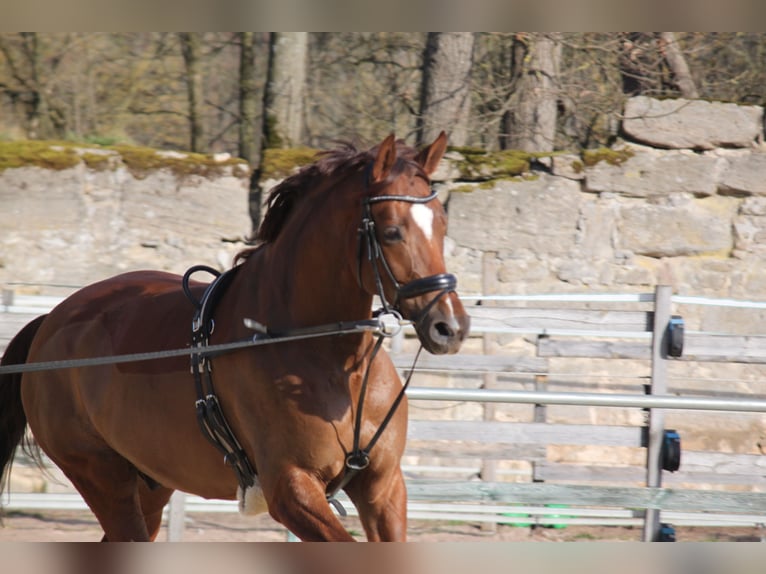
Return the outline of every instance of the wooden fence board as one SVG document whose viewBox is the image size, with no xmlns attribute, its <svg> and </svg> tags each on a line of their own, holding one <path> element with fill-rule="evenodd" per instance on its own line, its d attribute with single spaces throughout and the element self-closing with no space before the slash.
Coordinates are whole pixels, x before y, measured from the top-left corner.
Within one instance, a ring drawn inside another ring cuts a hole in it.
<svg viewBox="0 0 766 574">
<path fill-rule="evenodd" d="M 536 423 L 485 421 L 435 420 L 410 420 L 408 431 L 408 440 L 468 441 L 488 444 L 535 444 L 624 446 L 643 447 L 643 430 L 639 427 Z"/>
<path fill-rule="evenodd" d="M 604 359 L 618 359 L 651 360 L 651 345 L 648 339 L 644 342 L 618 341 L 599 339 L 578 339 L 543 336 L 538 338 L 537 349 L 539 357 L 593 358 Z"/>
<path fill-rule="evenodd" d="M 746 336 L 691 333 L 685 337 L 682 359 L 691 361 L 710 362 L 728 362 L 761 364 L 766 363 L 766 336 Z"/>
<path fill-rule="evenodd" d="M 540 461 L 535 463 L 533 475 L 535 480 L 547 482 L 570 482 L 605 483 L 619 484 L 630 483 L 640 484 L 645 481 L 646 469 L 642 467 L 589 465 Z M 719 473 L 715 471 L 707 471 L 691 468 L 685 469 L 682 461 L 682 468 L 673 473 L 663 472 L 663 484 L 680 486 L 695 484 L 729 486 L 766 487 L 766 476 L 758 474 L 756 469 L 742 469 L 742 473 Z M 682 459 L 691 453 L 683 452 Z"/>
<path fill-rule="evenodd" d="M 426 371 L 431 370 L 457 372 L 473 372 L 538 373 L 545 373 L 548 369 L 548 361 L 542 358 L 519 355 L 506 354 L 500 355 L 457 354 L 451 355 L 433 355 L 422 352 L 416 366 L 416 371 Z M 407 371 L 411 368 L 415 357 L 414 353 L 391 353 L 391 357 L 396 367 Z"/>
<path fill-rule="evenodd" d="M 412 480 L 407 483 L 409 500 L 447 502 L 456 500 L 494 504 L 565 504 L 570 505 L 643 509 L 672 510 L 688 512 L 716 512 L 766 515 L 766 493 L 713 491 L 709 490 L 680 490 L 652 487 L 617 487 L 582 485 L 567 485 L 544 483 L 517 483 L 469 481 L 448 483 L 429 480 Z"/>
<path fill-rule="evenodd" d="M 448 441 L 444 440 L 426 441 L 408 438 L 405 454 L 414 456 L 444 458 L 451 460 L 463 458 L 507 460 L 522 460 L 529 461 L 546 459 L 546 446 L 542 444 L 481 443 L 470 441 Z"/>
<path fill-rule="evenodd" d="M 411 421 L 406 454 L 441 458 L 454 461 L 465 458 L 459 479 L 433 481 L 408 477 L 409 498 L 416 504 L 462 501 L 495 507 L 507 504 L 545 505 L 550 504 L 637 509 L 707 513 L 734 513 L 738 516 L 757 515 L 766 517 L 766 493 L 632 486 L 624 484 L 644 482 L 646 469 L 642 467 L 618 467 L 556 463 L 546 460 L 547 445 L 644 446 L 644 430 L 637 427 L 502 422 L 498 421 Z M 486 306 L 468 307 L 475 333 L 537 334 L 537 356 L 464 354 L 443 356 L 422 355 L 417 369 L 461 373 L 504 373 L 543 374 L 548 372 L 548 359 L 556 357 L 650 360 L 654 312 L 648 311 Z M 686 483 L 747 486 L 763 489 L 766 485 L 766 456 L 683 451 L 680 471 L 662 474 L 666 486 Z M 766 337 L 686 332 L 682 360 L 719 362 L 766 363 Z M 472 472 L 469 461 L 490 460 L 526 460 L 534 464 L 532 479 L 620 483 L 624 486 L 541 483 L 521 483 L 465 480 Z M 54 301 L 20 297 L 13 302 L 15 313 L 0 312 L 0 353 L 13 335 Z M 414 355 L 395 352 L 392 357 L 398 369 L 410 369 Z M 472 509 L 468 515 L 480 520 L 480 510 Z"/>
<path fill-rule="evenodd" d="M 8 313 L 4 313 L 0 312 L 0 354 L 1 356 L 10 341 L 24 326 L 39 315 L 43 314 L 43 312 L 36 314 Z"/>
<path fill-rule="evenodd" d="M 554 329 L 593 331 L 610 331 L 641 332 L 652 331 L 652 312 L 613 310 L 546 308 L 526 308 L 474 306 L 467 309 L 471 316 L 472 328 L 478 331 L 502 328 L 536 333 Z"/>
</svg>

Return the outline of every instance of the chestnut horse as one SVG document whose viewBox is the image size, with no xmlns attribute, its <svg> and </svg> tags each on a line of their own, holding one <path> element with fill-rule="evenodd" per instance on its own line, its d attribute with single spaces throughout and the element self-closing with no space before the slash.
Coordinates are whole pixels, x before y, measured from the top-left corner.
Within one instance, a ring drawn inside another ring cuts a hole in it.
<svg viewBox="0 0 766 574">
<path fill-rule="evenodd" d="M 406 537 L 406 492 L 400 464 L 406 437 L 407 407 L 397 371 L 371 331 L 359 328 L 316 338 L 281 341 L 207 356 L 219 404 L 243 459 L 254 475 L 248 483 L 221 460 L 221 454 L 199 430 L 195 407 L 201 405 L 186 356 L 0 375 L 0 470 L 8 466 L 28 422 L 36 443 L 71 480 L 100 522 L 106 541 L 154 540 L 160 528 L 162 512 L 174 489 L 213 499 L 238 499 L 247 512 L 267 512 L 302 540 L 353 541 L 327 500 L 341 487 L 357 509 L 368 540 L 403 541 Z M 272 190 L 256 247 L 239 254 L 216 308 L 210 346 L 254 337 L 244 319 L 251 318 L 272 333 L 303 332 L 327 324 L 371 325 L 373 297 L 378 294 L 387 310 L 413 322 L 422 347 L 435 354 L 456 353 L 469 330 L 469 319 L 455 291 L 455 278 L 446 273 L 442 249 L 446 230 L 446 213 L 430 187 L 430 179 L 447 146 L 445 133 L 419 152 L 390 137 L 366 152 L 347 146 L 326 153 Z M 9 345 L 1 364 L 32 363 L 189 348 L 192 307 L 184 291 L 200 300 L 207 285 L 157 270 L 127 273 L 87 286 L 23 329 Z"/>
</svg>

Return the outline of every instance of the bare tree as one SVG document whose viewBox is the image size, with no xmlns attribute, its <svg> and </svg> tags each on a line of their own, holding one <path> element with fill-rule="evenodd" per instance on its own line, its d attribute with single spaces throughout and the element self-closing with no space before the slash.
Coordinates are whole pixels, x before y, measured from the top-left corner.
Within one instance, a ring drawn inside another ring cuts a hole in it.
<svg viewBox="0 0 766 574">
<path fill-rule="evenodd" d="M 189 149 L 194 152 L 206 151 L 203 136 L 203 124 L 201 108 L 203 102 L 202 87 L 202 78 L 200 58 L 200 33 L 179 33 L 182 53 L 185 65 L 189 124 L 190 130 Z"/>
<path fill-rule="evenodd" d="M 305 105 L 304 98 L 307 70 L 308 32 L 277 32 L 271 34 L 268 78 L 265 93 L 264 118 L 264 135 L 267 147 L 291 147 L 301 143 L 304 130 L 304 115 Z"/>
<path fill-rule="evenodd" d="M 262 141 L 261 126 L 256 123 L 258 112 L 258 96 L 255 63 L 255 34 L 251 32 L 242 32 L 237 34 L 240 48 L 239 87 L 239 140 L 238 145 L 239 157 L 249 162 L 252 171 L 250 182 L 249 205 L 250 215 L 255 230 L 258 226 L 261 218 L 261 203 L 262 195 L 259 183 L 261 169 L 262 151 L 261 147 Z"/>
<path fill-rule="evenodd" d="M 254 148 L 260 151 L 259 132 L 272 135 L 271 145 L 309 145 L 324 148 L 332 139 L 349 138 L 364 142 L 376 141 L 391 131 L 414 139 L 419 130 L 424 141 L 444 127 L 451 132 L 451 143 L 485 147 L 525 147 L 539 150 L 543 144 L 511 142 L 523 133 L 550 133 L 550 128 L 532 122 L 551 116 L 546 80 L 557 77 L 555 150 L 611 145 L 617 135 L 625 98 L 638 93 L 666 97 L 684 96 L 761 105 L 766 99 L 766 34 L 754 32 L 561 33 L 556 35 L 505 33 L 311 33 L 296 57 L 284 57 L 287 66 L 286 79 L 278 80 L 280 35 L 274 36 L 269 115 L 246 110 L 248 78 L 241 74 L 241 43 L 239 34 L 213 32 L 190 36 L 186 42 L 175 32 L 85 33 L 0 33 L 0 132 L 4 137 L 83 138 L 99 143 L 123 142 L 168 149 L 192 147 L 255 157 L 239 148 L 247 145 L 240 130 L 256 122 Z M 255 34 L 255 70 L 256 110 L 260 110 L 267 68 L 269 35 Z M 552 74 L 539 60 L 548 40 L 557 40 L 561 47 L 558 74 Z M 275 90 L 278 85 L 306 85 L 304 95 Z M 291 133 L 282 129 L 295 119 L 302 128 Z M 284 102 L 292 103 L 288 112 L 274 113 Z"/>
<path fill-rule="evenodd" d="M 473 63 L 474 34 L 470 32 L 434 32 L 428 34 L 423 59 L 423 70 L 420 112 L 416 142 L 420 145 L 434 140 L 442 129 L 449 132 L 451 145 L 466 145 L 468 138 L 468 128 L 470 115 L 471 75 Z"/>
<path fill-rule="evenodd" d="M 258 102 L 257 86 L 255 68 L 255 32 L 242 32 L 237 34 L 240 46 L 239 89 L 239 131 L 238 146 L 239 156 L 249 162 L 253 169 L 257 168 L 260 161 L 260 131 L 256 125 Z"/>
</svg>

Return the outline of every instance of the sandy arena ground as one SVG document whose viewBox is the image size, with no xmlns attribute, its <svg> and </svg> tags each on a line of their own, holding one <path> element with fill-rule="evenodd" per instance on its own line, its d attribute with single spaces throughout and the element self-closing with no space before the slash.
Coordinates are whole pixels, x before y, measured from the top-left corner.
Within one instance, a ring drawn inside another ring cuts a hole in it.
<svg viewBox="0 0 766 574">
<path fill-rule="evenodd" d="M 641 541 L 642 528 L 616 527 L 568 526 L 564 528 L 533 528 L 498 525 L 494 532 L 475 524 L 428 521 L 410 521 L 408 537 L 409 542 L 535 542 Z M 0 541 L 48 542 L 52 541 L 75 542 L 100 540 L 102 532 L 93 515 L 85 511 L 61 511 L 27 512 L 9 511 L 4 518 L 0 533 Z M 276 542 L 287 541 L 286 530 L 267 516 L 247 517 L 232 513 L 187 513 L 183 542 L 236 542 L 257 541 Z M 702 528 L 680 527 L 675 529 L 677 541 L 713 542 L 760 541 L 765 532 L 756 528 Z M 346 518 L 347 529 L 358 539 L 364 538 L 355 519 Z M 164 524 L 157 541 L 167 541 L 167 532 Z"/>
</svg>

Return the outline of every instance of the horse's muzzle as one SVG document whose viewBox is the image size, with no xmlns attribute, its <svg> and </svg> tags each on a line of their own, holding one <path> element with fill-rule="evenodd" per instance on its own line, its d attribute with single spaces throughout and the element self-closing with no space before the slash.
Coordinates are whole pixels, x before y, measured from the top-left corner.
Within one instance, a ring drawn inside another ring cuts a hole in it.
<svg viewBox="0 0 766 574">
<path fill-rule="evenodd" d="M 457 353 L 470 330 L 470 318 L 465 312 L 456 295 L 452 294 L 443 298 L 418 320 L 415 326 L 418 337 L 424 348 L 432 354 L 452 354 Z"/>
</svg>

